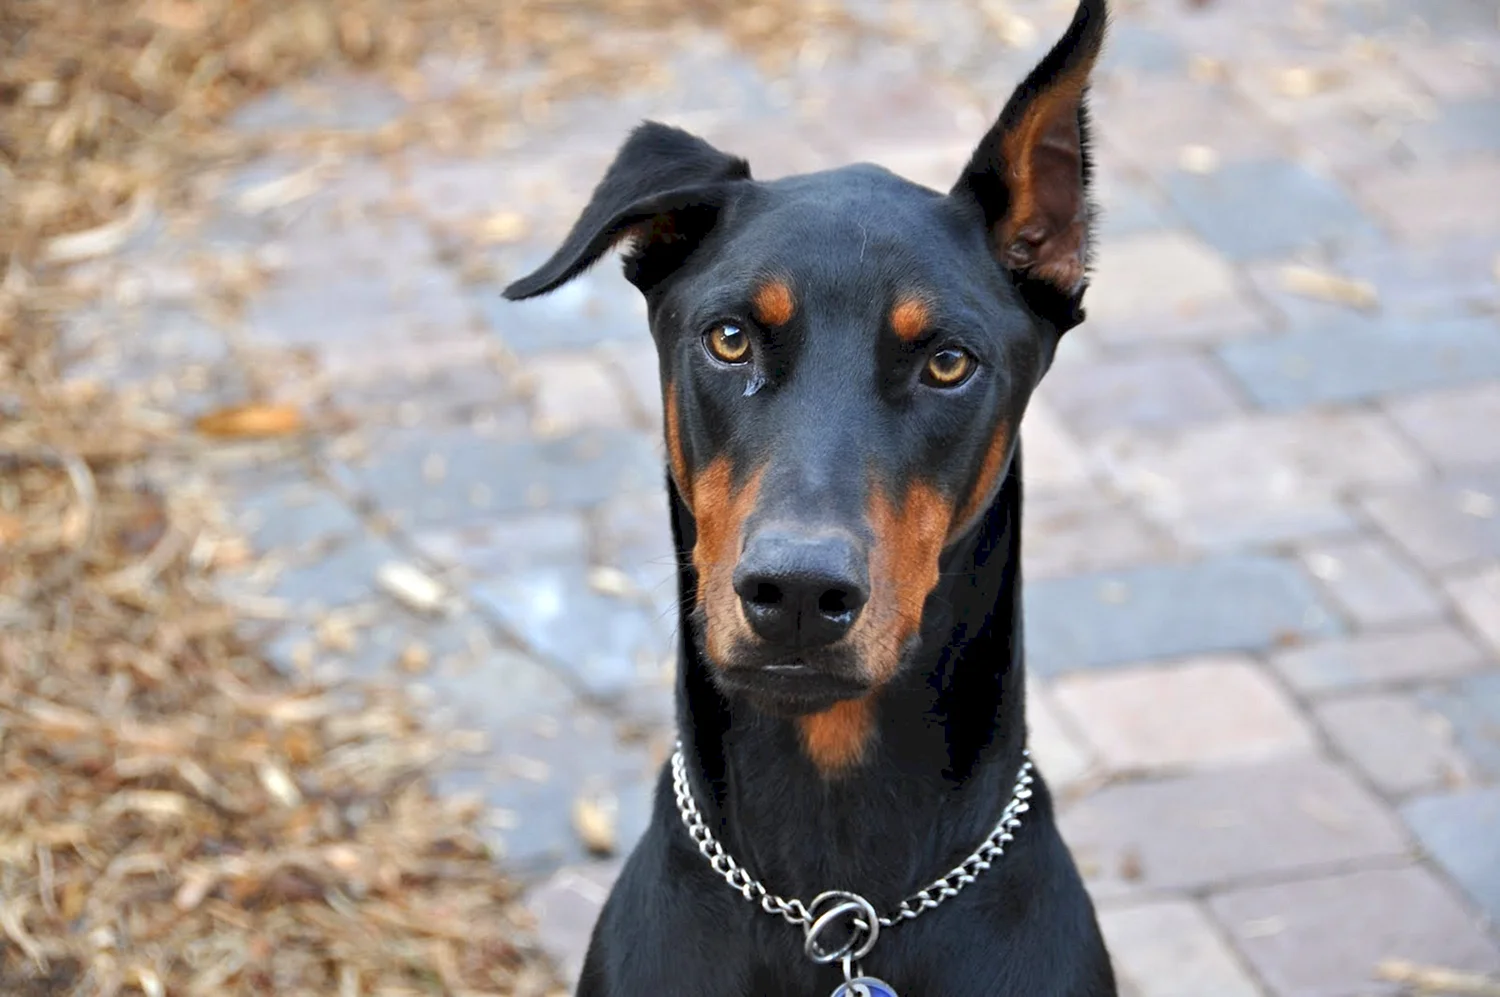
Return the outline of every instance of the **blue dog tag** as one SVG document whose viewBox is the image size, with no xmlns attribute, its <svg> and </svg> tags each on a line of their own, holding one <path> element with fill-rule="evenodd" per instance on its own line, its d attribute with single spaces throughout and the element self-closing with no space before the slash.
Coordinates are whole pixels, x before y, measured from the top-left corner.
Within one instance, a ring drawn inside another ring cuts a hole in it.
<svg viewBox="0 0 1500 997">
<path fill-rule="evenodd" d="M 833 993 L 832 997 L 897 997 L 896 993 L 890 985 L 880 980 L 869 977 L 859 977 L 845 982 Z"/>
</svg>

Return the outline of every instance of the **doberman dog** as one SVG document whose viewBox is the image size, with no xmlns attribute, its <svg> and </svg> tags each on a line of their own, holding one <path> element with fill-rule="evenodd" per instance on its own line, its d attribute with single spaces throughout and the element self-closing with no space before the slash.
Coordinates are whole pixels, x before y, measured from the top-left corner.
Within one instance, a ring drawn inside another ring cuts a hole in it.
<svg viewBox="0 0 1500 997">
<path fill-rule="evenodd" d="M 578 991 L 582 997 L 829 997 L 1111 997 L 1117 990 L 1091 902 L 1055 824 L 1050 794 L 1026 762 L 1020 555 L 1022 483 L 1017 426 L 1064 333 L 1082 321 L 1091 219 L 1087 86 L 1105 34 L 1105 0 L 1081 0 L 1067 32 L 1019 86 L 946 195 L 867 164 L 759 183 L 745 162 L 677 129 L 649 122 L 631 133 L 561 247 L 539 269 L 505 289 L 512 301 L 550 292 L 623 243 L 625 276 L 645 295 L 662 377 L 670 513 L 679 566 L 678 752 L 662 771 L 651 825 L 629 858 L 595 928 Z"/>
</svg>

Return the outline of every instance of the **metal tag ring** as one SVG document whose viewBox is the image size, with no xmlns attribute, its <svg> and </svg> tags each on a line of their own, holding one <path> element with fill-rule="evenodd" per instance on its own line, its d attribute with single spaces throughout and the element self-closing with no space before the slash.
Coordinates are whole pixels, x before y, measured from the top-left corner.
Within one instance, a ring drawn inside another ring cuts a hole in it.
<svg viewBox="0 0 1500 997">
<path fill-rule="evenodd" d="M 871 903 L 859 895 L 843 891 L 828 891 L 816 897 L 808 906 L 809 913 L 815 917 L 805 930 L 804 952 L 813 962 L 824 964 L 844 960 L 859 960 L 869 953 L 879 937 L 880 927 L 878 915 Z M 826 950 L 818 944 L 818 937 L 837 920 L 851 914 L 859 916 L 853 919 L 854 929 L 845 943 L 836 950 Z M 819 908 L 830 902 L 835 902 L 825 912 L 818 913 Z"/>
</svg>

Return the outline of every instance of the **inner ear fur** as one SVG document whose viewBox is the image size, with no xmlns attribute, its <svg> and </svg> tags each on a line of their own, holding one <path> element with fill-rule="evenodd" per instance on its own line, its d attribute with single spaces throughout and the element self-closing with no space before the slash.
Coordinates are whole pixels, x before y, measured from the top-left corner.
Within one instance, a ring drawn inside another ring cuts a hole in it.
<svg viewBox="0 0 1500 997">
<path fill-rule="evenodd" d="M 644 122 L 629 135 L 559 249 L 534 272 L 510 284 L 503 293 L 508 300 L 519 300 L 550 292 L 585 271 L 613 246 L 631 239 L 625 266 L 627 277 L 643 289 L 675 267 L 715 222 L 719 212 L 737 186 L 751 179 L 747 161 L 721 151 L 688 132 L 654 122 Z"/>
<path fill-rule="evenodd" d="M 1016 89 L 998 119 L 980 143 L 952 193 L 975 201 L 983 214 L 997 260 L 1024 281 L 1044 285 L 1036 290 L 1044 297 L 1077 303 L 1086 283 L 1091 215 L 1088 188 L 1091 170 L 1086 99 L 1090 76 L 1104 41 L 1107 13 L 1105 0 L 1081 0 L 1067 32 Z"/>
</svg>

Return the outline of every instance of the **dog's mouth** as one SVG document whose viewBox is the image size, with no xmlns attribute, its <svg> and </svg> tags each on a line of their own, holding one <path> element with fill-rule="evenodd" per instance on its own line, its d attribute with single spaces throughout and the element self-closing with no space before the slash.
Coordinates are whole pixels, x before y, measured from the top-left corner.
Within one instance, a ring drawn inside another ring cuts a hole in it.
<svg viewBox="0 0 1500 997">
<path fill-rule="evenodd" d="M 815 662 L 807 660 L 782 658 L 755 662 L 744 662 L 713 670 L 715 681 L 725 694 L 746 696 L 760 709 L 780 715 L 802 715 L 820 712 L 843 700 L 860 698 L 870 692 L 871 683 L 851 673 L 846 662 Z"/>
</svg>

